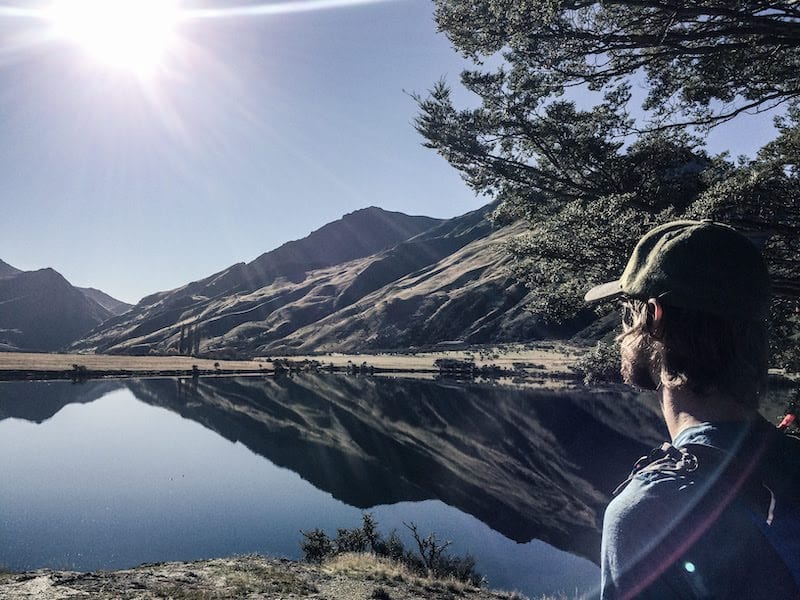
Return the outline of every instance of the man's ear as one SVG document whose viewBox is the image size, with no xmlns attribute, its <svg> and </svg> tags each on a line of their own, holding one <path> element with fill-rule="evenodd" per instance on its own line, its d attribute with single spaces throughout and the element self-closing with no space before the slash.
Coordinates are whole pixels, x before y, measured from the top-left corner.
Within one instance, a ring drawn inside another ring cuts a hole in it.
<svg viewBox="0 0 800 600">
<path fill-rule="evenodd" d="M 651 336 L 657 340 L 661 340 L 663 336 L 664 323 L 663 316 L 663 307 L 657 298 L 650 298 L 647 302 L 647 319 L 646 323 L 647 329 Z"/>
</svg>

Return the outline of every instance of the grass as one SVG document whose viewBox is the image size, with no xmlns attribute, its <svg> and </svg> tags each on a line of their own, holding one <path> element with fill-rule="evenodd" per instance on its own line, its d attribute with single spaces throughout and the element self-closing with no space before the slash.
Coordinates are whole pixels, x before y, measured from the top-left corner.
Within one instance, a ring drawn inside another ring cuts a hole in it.
<svg viewBox="0 0 800 600">
<path fill-rule="evenodd" d="M 411 581 L 419 578 L 414 574 L 402 563 L 367 553 L 341 553 L 325 561 L 322 567 L 323 572 L 334 575 L 338 574 L 380 581 Z"/>
<path fill-rule="evenodd" d="M 451 578 L 441 579 L 419 577 L 401 563 L 367 553 L 342 553 L 324 562 L 322 568 L 323 572 L 334 575 L 339 574 L 343 576 L 373 580 L 380 585 L 375 589 L 380 591 L 372 596 L 378 600 L 391 598 L 391 585 L 400 582 L 412 586 L 420 591 L 420 597 L 431 597 L 432 593 L 452 597 L 463 597 L 477 588 Z M 497 598 L 507 600 L 528 600 L 527 596 L 517 591 L 494 593 Z M 564 593 L 558 595 L 538 596 L 531 600 L 578 600 L 578 596 L 570 596 Z"/>
<path fill-rule="evenodd" d="M 327 574 L 372 580 L 383 585 L 391 586 L 398 583 L 403 583 L 426 592 L 442 592 L 460 595 L 476 590 L 474 586 L 451 578 L 439 579 L 432 577 L 421 577 L 413 572 L 405 565 L 397 561 L 367 553 L 342 553 L 324 562 L 321 569 Z"/>
<path fill-rule="evenodd" d="M 307 360 L 317 361 L 326 367 L 332 364 L 338 369 L 344 370 L 350 365 L 358 366 L 364 363 L 381 370 L 405 372 L 415 377 L 433 376 L 437 370 L 433 364 L 437 359 L 444 358 L 474 361 L 478 368 L 491 365 L 510 370 L 520 366 L 535 378 L 551 375 L 557 376 L 570 373 L 570 367 L 582 351 L 564 344 L 540 342 L 526 345 L 516 344 L 440 352 L 361 354 L 332 354 L 285 357 L 294 364 Z M 182 356 L 144 356 L 0 352 L 0 376 L 5 372 L 50 372 L 73 373 L 75 365 L 90 372 L 130 374 L 134 375 L 169 371 L 190 373 L 195 365 L 201 371 L 230 371 L 258 373 L 265 369 L 273 369 L 273 361 L 284 357 L 274 356 L 244 360 L 228 360 L 206 359 Z"/>
<path fill-rule="evenodd" d="M 109 355 L 0 352 L 0 371 L 16 371 L 20 370 L 49 371 L 72 370 L 75 363 L 93 371 L 146 371 L 180 370 L 190 371 L 195 364 L 200 370 L 214 370 L 217 363 L 222 370 L 250 370 L 257 372 L 263 367 L 272 367 L 268 363 L 248 360 L 230 361 L 179 356 L 131 356 Z"/>
<path fill-rule="evenodd" d="M 520 344 L 476 348 L 463 350 L 410 353 L 406 352 L 371 354 L 350 354 L 332 353 L 323 355 L 287 357 L 292 361 L 313 360 L 320 361 L 323 365 L 346 366 L 349 362 L 359 366 L 363 361 L 377 368 L 428 369 L 433 368 L 434 361 L 439 358 L 449 358 L 461 360 L 474 360 L 477 367 L 495 365 L 506 368 L 513 368 L 514 363 L 527 363 L 534 364 L 543 372 L 567 373 L 577 354 L 585 351 L 560 343 Z"/>
</svg>

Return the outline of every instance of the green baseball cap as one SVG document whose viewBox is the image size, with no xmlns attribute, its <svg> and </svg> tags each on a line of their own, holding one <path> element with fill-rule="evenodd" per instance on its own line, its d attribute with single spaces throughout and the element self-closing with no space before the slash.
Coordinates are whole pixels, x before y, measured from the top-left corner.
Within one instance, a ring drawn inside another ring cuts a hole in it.
<svg viewBox="0 0 800 600">
<path fill-rule="evenodd" d="M 648 232 L 637 244 L 621 277 L 617 280 L 594 287 L 584 296 L 588 303 L 624 297 L 645 299 L 658 298 L 666 305 L 682 307 L 726 317 L 761 318 L 767 314 L 771 295 L 770 276 L 760 251 L 755 244 L 730 226 L 708 220 L 698 221 L 681 220 L 664 224 Z"/>
</svg>

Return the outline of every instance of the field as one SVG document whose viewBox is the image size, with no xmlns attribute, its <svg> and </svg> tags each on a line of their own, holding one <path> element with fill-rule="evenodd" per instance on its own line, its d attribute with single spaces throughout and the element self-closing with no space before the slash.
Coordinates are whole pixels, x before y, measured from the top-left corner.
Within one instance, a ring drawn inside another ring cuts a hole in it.
<svg viewBox="0 0 800 600">
<path fill-rule="evenodd" d="M 0 353 L 0 371 L 62 371 L 73 370 L 74 365 L 80 365 L 91 371 L 147 372 L 158 371 L 191 371 L 194 364 L 200 370 L 215 370 L 215 363 L 221 369 L 257 371 L 261 368 L 269 366 L 252 361 L 222 361 L 180 356 L 134 356 L 79 354 L 18 353 L 17 352 Z"/>
<path fill-rule="evenodd" d="M 39 375 L 50 378 L 73 378 L 141 376 L 148 375 L 190 374 L 196 369 L 199 374 L 253 374 L 266 371 L 272 372 L 276 361 L 281 360 L 296 364 L 306 361 L 317 361 L 327 368 L 331 366 L 338 371 L 357 368 L 365 363 L 376 372 L 431 374 L 437 372 L 435 360 L 442 359 L 473 360 L 477 368 L 493 366 L 508 370 L 523 369 L 529 373 L 556 375 L 568 374 L 570 365 L 582 351 L 564 344 L 542 343 L 442 352 L 363 354 L 331 354 L 284 357 L 274 356 L 232 361 L 179 356 L 138 356 L 74 354 L 22 353 L 12 352 L 0 353 L 0 379 L 35 379 Z"/>
<path fill-rule="evenodd" d="M 537 344 L 513 345 L 466 350 L 416 353 L 347 354 L 333 353 L 317 356 L 313 355 L 289 357 L 292 361 L 313 360 L 321 361 L 324 365 L 332 364 L 336 367 L 346 367 L 349 363 L 358 366 L 365 362 L 377 369 L 396 370 L 400 372 L 435 370 L 435 360 L 440 359 L 473 360 L 477 367 L 494 365 L 506 369 L 513 369 L 515 364 L 527 364 L 529 369 L 550 373 L 569 373 L 569 367 L 583 351 L 577 348 L 561 343 L 541 343 Z"/>
</svg>

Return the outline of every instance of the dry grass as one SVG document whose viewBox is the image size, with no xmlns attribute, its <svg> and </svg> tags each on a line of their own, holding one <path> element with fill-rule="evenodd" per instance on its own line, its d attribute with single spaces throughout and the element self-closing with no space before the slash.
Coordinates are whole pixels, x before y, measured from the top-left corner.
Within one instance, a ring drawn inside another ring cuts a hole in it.
<svg viewBox="0 0 800 600">
<path fill-rule="evenodd" d="M 528 376 L 534 378 L 570 374 L 570 366 L 583 351 L 562 343 L 540 343 L 524 345 L 510 345 L 488 348 L 440 352 L 363 354 L 331 354 L 284 357 L 290 361 L 296 363 L 306 360 L 317 361 L 326 366 L 333 364 L 335 368 L 346 369 L 350 363 L 358 366 L 365 362 L 376 369 L 398 373 L 406 372 L 415 377 L 432 377 L 436 359 L 445 358 L 474 361 L 478 367 L 493 365 L 510 370 L 522 365 Z M 178 356 L 144 356 L 0 352 L 0 371 L 71 372 L 76 364 L 90 371 L 142 373 L 165 371 L 179 371 L 190 372 L 194 366 L 203 371 L 232 371 L 257 373 L 263 369 L 272 369 L 273 361 L 283 357 L 275 356 L 256 358 L 249 360 L 220 360 Z"/>
<path fill-rule="evenodd" d="M 477 367 L 493 365 L 511 369 L 515 363 L 525 363 L 539 366 L 542 372 L 555 373 L 569 373 L 569 365 L 573 364 L 576 357 L 584 353 L 584 351 L 560 342 L 551 343 L 501 346 L 468 350 L 409 353 L 354 354 L 333 353 L 322 355 L 310 355 L 287 357 L 291 361 L 317 360 L 325 365 L 332 364 L 337 367 L 345 367 L 349 362 L 358 365 L 364 362 L 377 368 L 387 369 L 396 368 L 411 370 L 416 369 L 433 369 L 435 359 L 448 358 L 463 360 L 467 359 L 474 360 Z"/>
<path fill-rule="evenodd" d="M 429 592 L 446 591 L 459 595 L 476 590 L 473 585 L 451 578 L 439 579 L 431 577 L 422 577 L 412 571 L 402 563 L 368 553 L 342 553 L 326 561 L 322 567 L 323 572 L 333 575 L 343 575 L 347 577 L 372 580 L 378 582 L 401 582 Z"/>
<path fill-rule="evenodd" d="M 61 354 L 0 352 L 0 370 L 21 370 L 44 371 L 72 370 L 74 364 L 82 365 L 90 370 L 115 371 L 136 371 L 140 372 L 174 370 L 183 370 L 190 371 L 194 365 L 203 370 L 214 370 L 217 362 L 221 370 L 248 370 L 257 371 L 261 368 L 271 368 L 272 365 L 263 361 L 231 361 L 203 359 L 181 356 L 132 356 L 81 354 Z"/>
<path fill-rule="evenodd" d="M 396 561 L 366 553 L 341 553 L 326 561 L 322 567 L 323 572 L 334 575 L 338 574 L 380 580 L 410 581 L 419 578 L 404 565 Z"/>
</svg>

